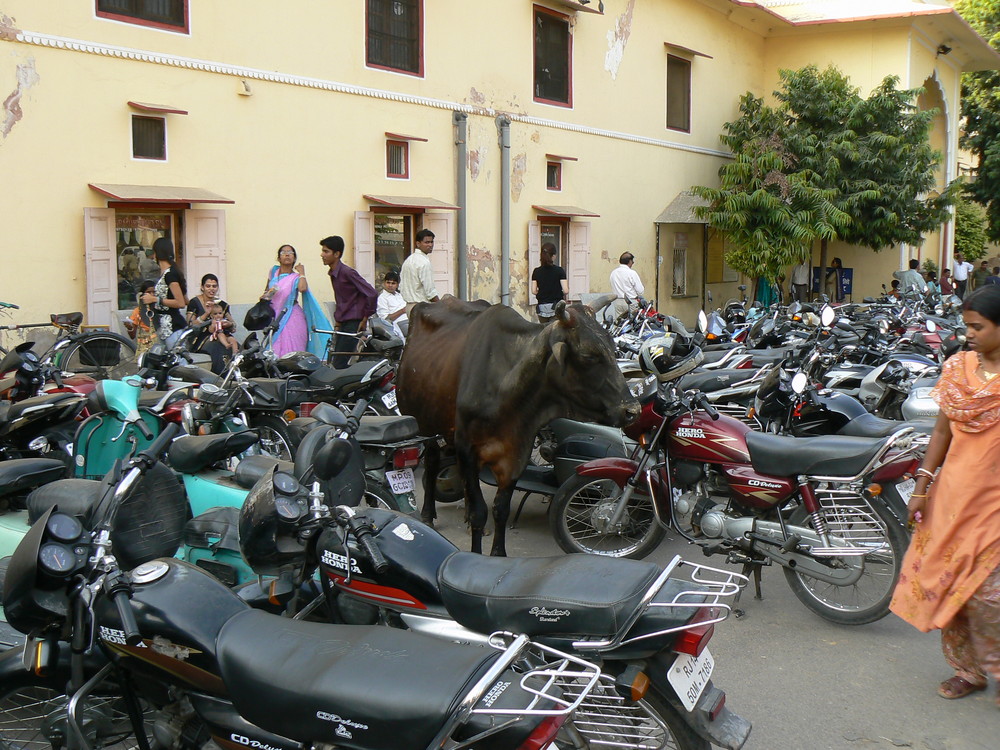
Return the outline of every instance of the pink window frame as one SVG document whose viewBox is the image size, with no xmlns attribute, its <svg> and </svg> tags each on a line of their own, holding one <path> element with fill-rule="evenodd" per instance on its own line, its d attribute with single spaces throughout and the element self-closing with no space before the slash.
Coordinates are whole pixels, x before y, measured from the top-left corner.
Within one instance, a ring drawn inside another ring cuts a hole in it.
<svg viewBox="0 0 1000 750">
<path fill-rule="evenodd" d="M 183 8 L 184 20 L 183 27 L 149 21 L 131 16 L 98 10 L 97 0 L 94 0 L 95 13 L 97 17 L 152 28 L 177 32 L 190 33 L 190 15 L 189 0 L 183 0 Z"/>
<path fill-rule="evenodd" d="M 409 155 L 408 142 L 399 140 L 387 140 L 386 145 L 386 178 L 409 179 Z M 403 150 L 403 173 L 399 174 L 393 173 L 390 170 L 391 159 L 390 158 L 392 146 L 400 146 Z"/>
<path fill-rule="evenodd" d="M 567 66 L 567 98 L 566 102 L 535 96 L 534 91 L 534 78 L 532 82 L 532 92 L 534 101 L 541 103 L 567 108 L 573 108 L 573 34 L 569 33 L 570 21 L 570 16 L 537 5 L 533 7 L 532 22 L 532 70 L 537 56 L 537 49 L 534 31 L 534 18 L 540 13 L 565 21 L 567 25 L 568 46 L 567 53 L 568 57 Z"/>
<path fill-rule="evenodd" d="M 417 30 L 418 42 L 418 68 L 416 72 L 384 65 L 369 63 L 369 29 L 368 6 L 365 2 L 365 66 L 372 69 L 384 70 L 417 77 L 424 78 L 424 0 L 418 0 L 418 26 Z"/>
<path fill-rule="evenodd" d="M 549 160 L 546 164 L 546 189 L 553 192 L 562 190 L 562 162 Z M 555 186 L 549 186 L 548 172 L 551 167 L 555 167 Z"/>
</svg>

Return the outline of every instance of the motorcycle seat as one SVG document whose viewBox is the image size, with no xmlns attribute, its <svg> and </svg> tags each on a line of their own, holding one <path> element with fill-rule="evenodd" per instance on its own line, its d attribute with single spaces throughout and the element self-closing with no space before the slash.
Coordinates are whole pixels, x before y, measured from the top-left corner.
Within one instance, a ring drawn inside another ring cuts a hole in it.
<svg viewBox="0 0 1000 750">
<path fill-rule="evenodd" d="M 0 462 L 0 497 L 15 495 L 34 488 L 62 478 L 66 473 L 66 465 L 62 460 L 46 458 L 24 458 L 22 459 L 11 459 Z"/>
<path fill-rule="evenodd" d="M 223 382 L 222 378 L 205 368 L 195 365 L 178 365 L 171 368 L 170 372 L 170 376 L 184 382 L 219 385 Z"/>
<path fill-rule="evenodd" d="M 366 415 L 361 418 L 359 427 L 354 437 L 361 443 L 392 443 L 411 439 L 418 436 L 418 428 L 416 419 L 411 416 L 372 416 Z"/>
<path fill-rule="evenodd" d="M 799 438 L 774 435 L 750 431 L 745 435 L 752 465 L 757 472 L 780 477 L 792 477 L 800 474 L 828 476 L 856 476 L 884 446 L 886 440 L 838 435 Z"/>
<path fill-rule="evenodd" d="M 86 517 L 100 498 L 102 481 L 72 478 L 52 482 L 41 486 L 30 493 L 26 501 L 29 523 L 33 524 L 51 507 L 58 506 L 60 511 L 74 516 Z"/>
<path fill-rule="evenodd" d="M 350 626 L 292 620 L 249 609 L 229 619 L 218 634 L 217 653 L 221 674 L 231 699 L 240 716 L 263 730 L 297 741 L 340 744 L 352 737 L 371 750 L 399 749 L 402 737 L 408 747 L 427 747 L 474 684 L 494 662 L 500 651 L 456 644 L 410 632 L 379 626 Z"/>
<path fill-rule="evenodd" d="M 348 385 L 358 384 L 374 365 L 370 362 L 358 362 L 340 370 L 327 365 L 319 368 L 308 375 L 308 385 L 317 386 L 338 390 Z"/>
<path fill-rule="evenodd" d="M 279 471 L 284 471 L 294 475 L 294 463 L 282 461 L 271 456 L 261 455 L 244 457 L 237 465 L 234 471 L 234 479 L 238 485 L 246 489 L 252 489 L 257 482 L 273 468 Z"/>
<path fill-rule="evenodd" d="M 683 390 L 696 389 L 706 393 L 709 393 L 731 387 L 736 384 L 750 379 L 753 374 L 753 370 L 743 369 L 720 369 L 722 370 L 699 371 L 684 375 L 679 381 L 679 385 Z"/>
<path fill-rule="evenodd" d="M 931 434 L 935 422 L 928 420 L 900 421 L 881 418 L 871 413 L 865 413 L 851 420 L 838 431 L 839 435 L 873 438 L 880 438 L 887 437 L 901 429 L 912 426 L 915 432 L 922 434 Z"/>
<path fill-rule="evenodd" d="M 76 400 L 81 400 L 85 397 L 75 393 L 56 393 L 35 396 L 16 402 L 4 401 L 0 403 L 0 424 L 13 421 L 24 415 L 29 414 L 40 406 L 56 405 Z"/>
<path fill-rule="evenodd" d="M 752 362 L 754 367 L 760 367 L 766 364 L 773 364 L 783 361 L 787 355 L 793 351 L 793 347 L 782 347 L 784 348 L 762 349 L 756 349 L 748 350 L 748 354 L 752 355 Z"/>
<path fill-rule="evenodd" d="M 463 626 L 482 633 L 504 630 L 535 636 L 555 634 L 606 638 L 618 633 L 663 569 L 653 563 L 621 559 L 610 559 L 589 555 L 571 555 L 536 558 L 514 558 L 488 557 L 473 553 L 455 552 L 439 568 L 438 582 L 443 602 L 450 615 Z M 657 607 L 647 611 L 636 626 L 647 632 L 682 625 L 690 619 L 696 610 L 690 607 Z M 671 579 L 659 594 L 660 599 L 682 584 Z"/>
<path fill-rule="evenodd" d="M 168 462 L 176 472 L 192 474 L 209 467 L 218 462 L 243 452 L 258 442 L 259 438 L 258 434 L 250 429 L 242 432 L 200 436 L 186 435 L 173 441 L 168 452 Z"/>
</svg>

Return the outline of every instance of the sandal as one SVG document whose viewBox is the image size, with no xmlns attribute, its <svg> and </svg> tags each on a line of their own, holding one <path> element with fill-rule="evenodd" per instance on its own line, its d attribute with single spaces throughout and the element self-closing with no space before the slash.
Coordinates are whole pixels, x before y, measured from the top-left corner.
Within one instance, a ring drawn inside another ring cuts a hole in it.
<svg viewBox="0 0 1000 750">
<path fill-rule="evenodd" d="M 978 685 L 974 684 L 959 676 L 954 676 L 941 683 L 938 689 L 938 695 L 948 700 L 963 698 L 975 692 L 985 690 L 986 684 Z"/>
</svg>

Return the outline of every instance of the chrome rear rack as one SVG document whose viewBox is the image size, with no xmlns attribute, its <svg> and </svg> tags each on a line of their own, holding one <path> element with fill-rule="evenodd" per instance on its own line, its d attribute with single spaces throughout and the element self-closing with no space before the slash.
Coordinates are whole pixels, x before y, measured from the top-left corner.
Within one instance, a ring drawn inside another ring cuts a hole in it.
<svg viewBox="0 0 1000 750">
<path fill-rule="evenodd" d="M 574 649 L 601 651 L 613 650 L 621 646 L 686 630 L 691 627 L 712 625 L 726 619 L 732 608 L 726 600 L 736 597 L 749 578 L 740 574 L 687 561 L 676 555 L 644 594 L 639 606 L 610 639 L 577 641 L 573 643 Z M 672 608 L 691 609 L 693 618 L 696 610 L 703 610 L 703 617 L 696 622 L 690 622 L 690 617 L 685 624 L 630 637 L 627 636 L 638 620 L 652 608 Z M 687 583 L 668 601 L 653 601 L 670 579 Z M 686 574 L 682 579 L 681 572 Z"/>
</svg>

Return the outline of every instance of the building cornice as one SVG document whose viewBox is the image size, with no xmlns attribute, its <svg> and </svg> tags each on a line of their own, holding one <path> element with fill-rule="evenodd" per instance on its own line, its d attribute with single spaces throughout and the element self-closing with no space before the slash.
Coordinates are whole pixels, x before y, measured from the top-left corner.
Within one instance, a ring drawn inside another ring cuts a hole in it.
<svg viewBox="0 0 1000 750">
<path fill-rule="evenodd" d="M 647 145 L 720 158 L 733 158 L 730 152 L 644 136 L 636 134 L 583 125 L 486 107 L 323 79 L 265 70 L 219 62 L 88 41 L 17 29 L 15 40 L 21 43 L 171 67 L 175 67 L 240 78 L 308 88 L 389 101 L 393 101 L 442 110 L 456 111 L 493 118 L 503 115 L 515 122 Z"/>
</svg>

